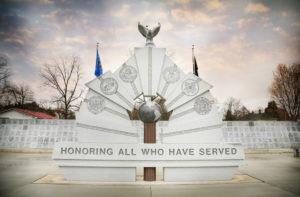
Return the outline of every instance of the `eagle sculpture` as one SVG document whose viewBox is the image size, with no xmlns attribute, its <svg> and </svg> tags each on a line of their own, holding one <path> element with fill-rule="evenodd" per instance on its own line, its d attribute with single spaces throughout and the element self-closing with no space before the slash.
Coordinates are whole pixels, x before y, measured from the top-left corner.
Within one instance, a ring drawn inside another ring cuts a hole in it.
<svg viewBox="0 0 300 197">
<path fill-rule="evenodd" d="M 139 22 L 138 25 L 138 29 L 141 34 L 146 38 L 146 45 L 154 45 L 153 41 L 153 37 L 155 37 L 158 33 L 160 30 L 160 28 L 161 24 L 159 23 L 157 24 L 159 25 L 151 29 L 148 28 L 148 25 L 144 26 Z"/>
</svg>

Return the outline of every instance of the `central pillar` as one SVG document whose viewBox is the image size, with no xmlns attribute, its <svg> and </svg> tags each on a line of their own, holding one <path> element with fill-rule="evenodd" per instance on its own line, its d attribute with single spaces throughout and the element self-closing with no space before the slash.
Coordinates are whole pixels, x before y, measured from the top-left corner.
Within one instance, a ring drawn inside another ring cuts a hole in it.
<svg viewBox="0 0 300 197">
<path fill-rule="evenodd" d="M 144 143 L 156 143 L 156 124 L 154 123 L 144 123 Z M 154 167 L 144 167 L 144 181 L 155 181 L 156 179 L 156 168 Z"/>
</svg>

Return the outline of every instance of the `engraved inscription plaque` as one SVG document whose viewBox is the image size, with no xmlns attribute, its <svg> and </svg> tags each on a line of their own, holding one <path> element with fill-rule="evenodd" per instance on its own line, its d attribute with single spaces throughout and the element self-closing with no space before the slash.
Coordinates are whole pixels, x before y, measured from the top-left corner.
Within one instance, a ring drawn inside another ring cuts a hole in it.
<svg viewBox="0 0 300 197">
<path fill-rule="evenodd" d="M 109 77 L 110 78 L 106 78 L 101 81 L 100 88 L 103 93 L 107 95 L 111 95 L 116 93 L 118 89 L 118 85 L 117 81 L 113 78 Z"/>
<path fill-rule="evenodd" d="M 100 96 L 94 96 L 90 97 L 90 98 L 86 100 L 87 104 L 87 107 L 90 112 L 94 114 L 98 114 L 103 111 L 105 104 L 105 100 Z"/>
<path fill-rule="evenodd" d="M 197 81 L 193 79 L 186 79 L 182 84 L 181 89 L 182 87 L 182 91 L 185 95 L 189 96 L 193 96 L 197 94 L 199 90 L 199 87 Z"/>
</svg>

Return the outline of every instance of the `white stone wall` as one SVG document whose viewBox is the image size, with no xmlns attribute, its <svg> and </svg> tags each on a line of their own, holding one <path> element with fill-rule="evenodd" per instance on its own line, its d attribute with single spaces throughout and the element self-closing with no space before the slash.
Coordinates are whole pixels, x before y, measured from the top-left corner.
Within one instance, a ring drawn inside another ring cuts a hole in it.
<svg viewBox="0 0 300 197">
<path fill-rule="evenodd" d="M 242 143 L 245 148 L 254 149 L 262 149 L 287 148 L 300 147 L 300 122 L 280 121 L 228 121 L 223 123 L 223 141 L 231 143 Z"/>
<path fill-rule="evenodd" d="M 45 149 L 52 148 L 55 142 L 74 142 L 78 141 L 77 133 L 75 130 L 75 120 L 45 120 L 33 119 L 29 120 L 13 119 L 0 119 L 0 148 L 32 148 Z M 283 148 L 300 147 L 300 122 L 278 121 L 228 121 L 223 123 L 223 141 L 231 143 L 242 143 L 245 148 L 255 149 L 259 149 L 263 148 L 266 149 Z"/>
<path fill-rule="evenodd" d="M 33 148 L 44 149 L 53 148 L 55 142 L 66 142 L 70 142 L 77 141 L 77 135 L 75 131 L 74 133 L 75 121 L 73 120 L 53 120 L 31 119 L 0 119 L 0 148 Z"/>
</svg>

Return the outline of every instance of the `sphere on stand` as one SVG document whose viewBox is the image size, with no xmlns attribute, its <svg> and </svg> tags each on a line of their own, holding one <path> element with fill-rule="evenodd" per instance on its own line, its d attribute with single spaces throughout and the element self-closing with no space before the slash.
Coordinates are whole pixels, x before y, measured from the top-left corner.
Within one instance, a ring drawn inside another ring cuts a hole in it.
<svg viewBox="0 0 300 197">
<path fill-rule="evenodd" d="M 150 101 L 145 101 L 139 108 L 139 116 L 140 120 L 144 122 L 145 123 L 152 123 L 156 122 L 160 119 L 161 115 L 161 110 L 160 106 L 156 102 Z"/>
</svg>

